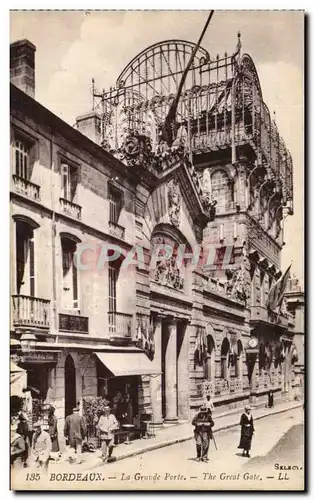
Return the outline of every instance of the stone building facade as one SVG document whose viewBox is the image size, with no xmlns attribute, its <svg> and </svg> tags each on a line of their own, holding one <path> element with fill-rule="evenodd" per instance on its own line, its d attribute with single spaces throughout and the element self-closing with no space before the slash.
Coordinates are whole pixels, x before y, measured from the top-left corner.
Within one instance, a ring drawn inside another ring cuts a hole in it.
<svg viewBox="0 0 314 500">
<path fill-rule="evenodd" d="M 216 110 L 209 107 L 211 96 L 207 94 L 207 108 L 200 88 L 194 88 L 184 94 L 199 111 L 180 126 L 172 145 L 158 139 L 158 127 L 148 133 L 148 107 L 142 114 L 141 103 L 137 108 L 120 81 L 116 93 L 123 96 L 130 126 L 122 128 L 117 102 L 114 113 L 100 114 L 97 109 L 77 119 L 76 128 L 71 127 L 35 100 L 35 48 L 27 39 L 11 45 L 11 319 L 12 354 L 14 362 L 26 370 L 28 386 L 34 398 L 54 404 L 61 429 L 65 417 L 77 402 L 87 397 L 106 396 L 112 401 L 117 391 L 131 394 L 135 414 L 152 413 L 155 426 L 189 419 L 209 393 L 219 412 L 246 404 L 264 404 L 270 387 L 278 399 L 292 391 L 290 377 L 294 351 L 302 348 L 295 340 L 295 320 L 290 311 L 271 312 L 267 306 L 270 288 L 280 276 L 280 255 L 283 242 L 282 225 L 283 211 L 292 213 L 292 164 L 288 152 L 266 113 L 254 64 L 248 55 L 241 56 L 239 46 L 230 64 L 233 75 L 223 90 L 226 106 L 220 110 L 218 90 L 214 89 Z M 274 150 L 268 134 L 274 134 L 278 148 Z M 126 85 L 131 66 L 122 73 Z M 102 95 L 103 102 L 110 108 L 111 101 Z M 150 54 L 150 48 L 139 55 L 139 59 Z M 117 258 L 107 259 L 118 251 Z"/>
</svg>

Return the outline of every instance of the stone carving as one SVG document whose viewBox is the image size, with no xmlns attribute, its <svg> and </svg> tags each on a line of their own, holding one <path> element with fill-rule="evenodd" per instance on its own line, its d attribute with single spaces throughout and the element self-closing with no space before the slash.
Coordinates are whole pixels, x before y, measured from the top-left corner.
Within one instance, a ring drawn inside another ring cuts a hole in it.
<svg viewBox="0 0 314 500">
<path fill-rule="evenodd" d="M 181 195 L 178 183 L 172 178 L 168 183 L 167 188 L 168 186 L 168 204 L 169 218 L 171 223 L 177 228 L 180 224 L 180 217 L 181 199 Z"/>
<path fill-rule="evenodd" d="M 249 298 L 248 286 L 246 278 L 246 272 L 243 264 L 239 268 L 235 269 L 226 269 L 226 275 L 228 280 L 226 286 L 226 293 L 232 298 L 243 301 L 245 301 Z"/>
<path fill-rule="evenodd" d="M 184 279 L 181 275 L 181 271 L 177 265 L 175 256 L 173 256 L 169 259 L 165 260 L 157 261 L 156 266 L 155 276 L 154 278 L 157 283 L 161 285 L 176 289 L 177 290 L 182 290 L 184 286 Z"/>
</svg>

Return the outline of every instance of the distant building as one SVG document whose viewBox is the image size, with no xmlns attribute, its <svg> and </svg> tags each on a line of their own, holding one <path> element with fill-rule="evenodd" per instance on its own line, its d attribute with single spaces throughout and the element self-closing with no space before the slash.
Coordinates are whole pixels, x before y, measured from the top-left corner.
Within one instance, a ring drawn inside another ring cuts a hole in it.
<svg viewBox="0 0 314 500">
<path fill-rule="evenodd" d="M 282 213 L 292 213 L 292 160 L 263 101 L 257 73 L 251 57 L 241 54 L 239 44 L 235 54 L 210 63 L 206 50 L 199 49 L 194 67 L 189 74 L 178 108 L 179 129 L 175 131 L 170 145 L 163 139 L 161 125 L 174 94 L 168 84 L 172 79 L 169 68 L 164 67 L 161 78 L 152 70 L 149 80 L 133 80 L 137 65 L 140 72 L 146 67 L 157 68 L 156 57 L 178 49 L 177 56 L 167 62 L 177 65 L 177 80 L 194 45 L 188 42 L 163 42 L 145 50 L 125 68 L 110 93 L 96 96 L 93 111 L 77 119 L 76 130 L 35 100 L 35 47 L 27 39 L 11 44 L 11 306 L 12 360 L 26 371 L 28 388 L 36 405 L 53 403 L 60 426 L 75 404 L 87 397 L 106 396 L 117 411 L 118 394 L 131 394 L 134 416 L 152 412 L 155 426 L 187 419 L 209 393 L 220 411 L 250 403 L 264 404 L 270 387 L 278 398 L 291 393 L 290 374 L 293 351 L 302 352 L 303 325 L 296 327 L 298 309 L 287 292 L 288 312 L 268 307 L 270 289 L 281 274 L 280 256 L 283 243 Z M 105 244 L 121 247 L 121 257 L 108 263 L 102 259 Z M 91 246 L 82 253 L 83 264 L 93 266 L 88 270 L 77 267 L 75 259 L 82 244 Z M 164 259 L 161 251 L 151 251 L 164 243 L 174 249 L 173 257 Z M 202 246 L 198 266 L 186 254 L 180 267 L 177 259 L 181 252 L 195 255 Z M 123 266 L 129 260 L 138 258 L 133 245 L 141 246 L 144 261 Z"/>
</svg>

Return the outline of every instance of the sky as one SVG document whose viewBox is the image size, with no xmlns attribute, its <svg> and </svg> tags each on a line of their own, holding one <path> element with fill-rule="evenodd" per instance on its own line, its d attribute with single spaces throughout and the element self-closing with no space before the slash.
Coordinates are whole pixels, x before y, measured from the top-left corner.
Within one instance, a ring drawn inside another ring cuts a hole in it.
<svg viewBox="0 0 314 500">
<path fill-rule="evenodd" d="M 91 79 L 95 77 L 97 89 L 113 87 L 118 76 L 131 59 L 148 46 L 159 41 L 171 39 L 180 39 L 197 42 L 208 15 L 208 11 L 191 11 L 12 11 L 10 15 L 10 42 L 27 37 L 36 47 L 36 100 L 73 126 L 76 117 L 92 109 L 91 87 Z M 236 50 L 237 32 L 241 31 L 242 51 L 250 54 L 255 64 L 260 80 L 264 100 L 268 106 L 271 113 L 275 111 L 278 128 L 292 155 L 294 163 L 294 214 L 285 220 L 284 228 L 286 244 L 283 249 L 282 268 L 287 267 L 292 260 L 292 272 L 298 276 L 302 285 L 304 280 L 303 252 L 304 244 L 304 188 L 303 87 L 303 46 L 304 42 L 303 23 L 303 13 L 299 11 L 230 11 L 216 11 L 201 45 L 214 57 L 226 51 L 230 54 Z"/>
</svg>

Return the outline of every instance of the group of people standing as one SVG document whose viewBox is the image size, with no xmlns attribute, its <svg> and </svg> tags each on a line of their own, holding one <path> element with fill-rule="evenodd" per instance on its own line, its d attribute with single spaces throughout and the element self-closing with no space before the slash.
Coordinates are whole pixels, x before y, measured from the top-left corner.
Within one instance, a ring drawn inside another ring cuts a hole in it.
<svg viewBox="0 0 314 500">
<path fill-rule="evenodd" d="M 196 461 L 200 462 L 208 462 L 208 453 L 210 440 L 214 440 L 213 429 L 214 425 L 214 421 L 212 417 L 212 414 L 214 410 L 214 406 L 209 396 L 207 396 L 206 401 L 200 408 L 199 412 L 195 416 L 192 421 L 192 425 L 194 426 L 194 436 L 196 444 Z M 243 450 L 242 452 L 242 456 L 250 457 L 251 444 L 254 431 L 254 424 L 250 406 L 246 405 L 240 420 L 241 432 L 240 442 L 238 448 Z"/>
<path fill-rule="evenodd" d="M 12 418 L 11 425 L 11 450 L 10 448 L 11 465 L 16 468 L 21 467 L 27 467 L 30 461 L 47 471 L 49 459 L 60 453 L 58 438 L 57 423 L 57 419 L 54 414 L 54 408 L 50 406 L 48 416 L 48 423 L 46 426 L 40 419 L 33 424 L 33 430 L 31 431 L 26 417 L 21 411 L 17 418 Z"/>
</svg>

